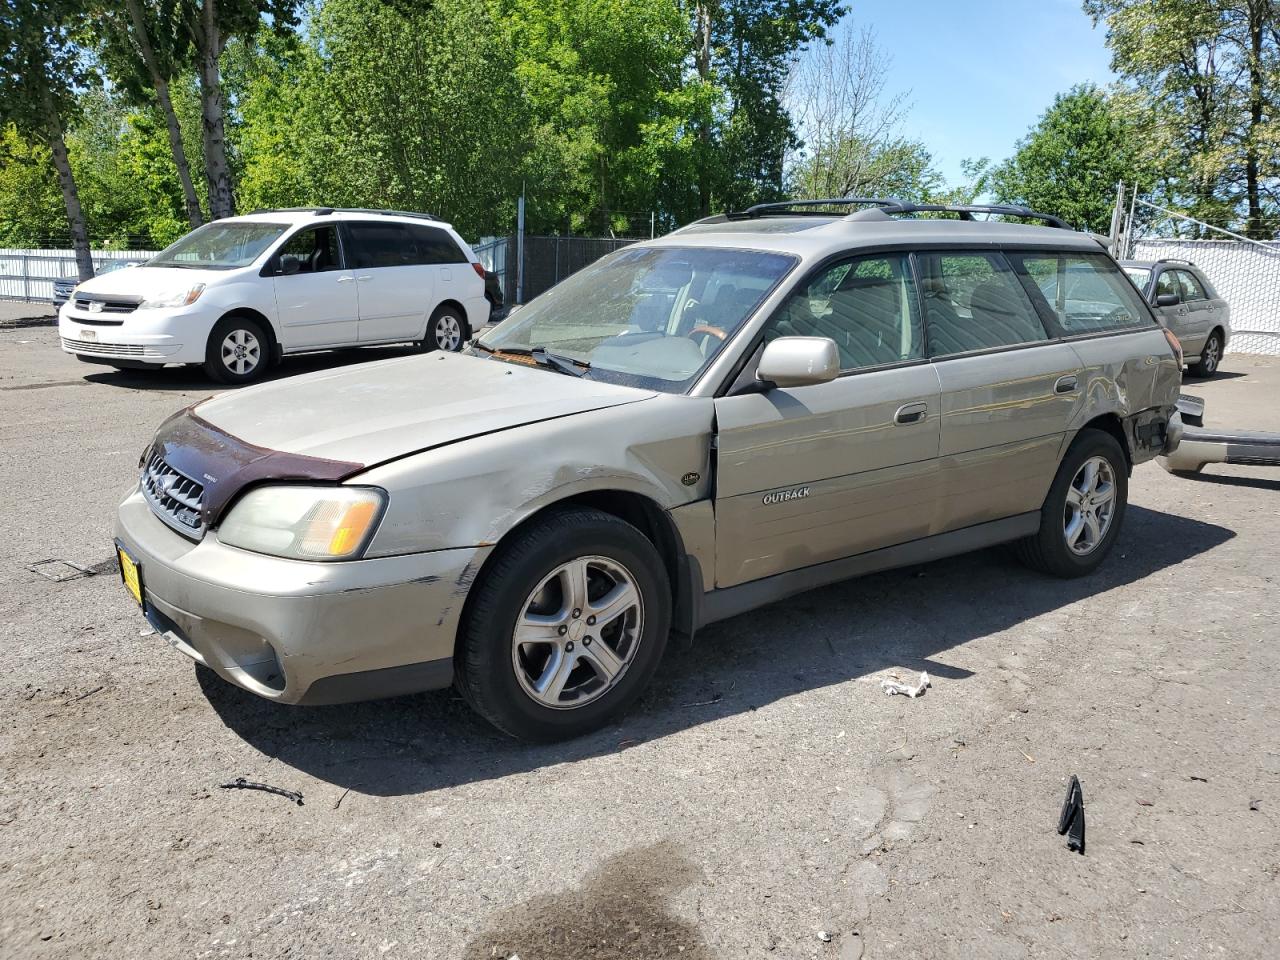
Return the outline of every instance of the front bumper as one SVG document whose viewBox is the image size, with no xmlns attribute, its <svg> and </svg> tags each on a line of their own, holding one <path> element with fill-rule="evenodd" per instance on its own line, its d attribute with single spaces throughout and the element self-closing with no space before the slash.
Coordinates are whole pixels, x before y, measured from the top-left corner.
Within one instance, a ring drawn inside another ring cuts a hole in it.
<svg viewBox="0 0 1280 960">
<path fill-rule="evenodd" d="M 263 556 L 225 546 L 211 533 L 197 545 L 177 534 L 158 519 L 137 490 L 120 505 L 115 528 L 118 542 L 140 566 L 147 618 L 174 648 L 208 667 L 233 684 L 268 699 L 286 703 L 337 703 L 396 695 L 447 686 L 452 681 L 452 658 L 462 607 L 474 575 L 490 550 L 469 548 L 339 563 L 303 562 Z"/>
<path fill-rule="evenodd" d="M 167 363 L 202 363 L 205 358 L 205 349 L 210 325 L 197 315 L 184 315 L 175 311 L 159 310 L 136 311 L 124 315 L 92 314 L 76 309 L 72 301 L 59 308 L 59 335 L 63 352 L 85 357 L 123 360 L 161 365 Z"/>
</svg>

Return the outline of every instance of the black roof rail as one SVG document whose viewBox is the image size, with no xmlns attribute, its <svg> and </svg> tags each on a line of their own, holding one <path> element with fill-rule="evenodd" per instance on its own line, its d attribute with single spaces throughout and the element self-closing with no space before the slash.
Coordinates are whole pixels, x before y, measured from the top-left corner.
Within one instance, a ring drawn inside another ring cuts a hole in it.
<svg viewBox="0 0 1280 960">
<path fill-rule="evenodd" d="M 974 221 L 973 214 L 979 213 L 1039 220 L 1055 228 L 1073 230 L 1071 225 L 1057 216 L 1035 211 L 1023 206 L 1007 204 L 953 204 L 919 203 L 893 200 L 884 202 L 878 207 L 870 210 L 858 211 L 850 215 L 847 219 L 879 219 L 880 215 L 899 214 L 903 215 L 924 212 L 939 212 L 956 213 L 961 220 Z"/>
<path fill-rule="evenodd" d="M 437 222 L 443 222 L 442 218 L 428 213 L 368 208 L 341 208 L 326 206 L 304 206 L 300 207 L 272 208 L 256 209 L 251 211 L 251 215 L 277 213 L 312 213 L 318 216 L 330 215 L 336 212 L 408 217 Z"/>
<path fill-rule="evenodd" d="M 830 216 L 826 211 L 804 209 L 811 207 L 862 205 L 890 206 L 903 203 L 895 199 L 852 197 L 836 198 L 804 199 L 759 203 L 738 212 L 728 212 L 722 215 L 729 220 L 747 219 L 770 215 L 799 215 Z"/>
</svg>

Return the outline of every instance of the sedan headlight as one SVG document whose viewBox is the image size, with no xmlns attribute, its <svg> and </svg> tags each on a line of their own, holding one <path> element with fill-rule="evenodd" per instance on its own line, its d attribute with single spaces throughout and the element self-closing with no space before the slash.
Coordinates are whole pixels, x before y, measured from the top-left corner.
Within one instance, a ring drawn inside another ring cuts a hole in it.
<svg viewBox="0 0 1280 960">
<path fill-rule="evenodd" d="M 376 528 L 386 502 L 386 491 L 372 487 L 329 487 L 272 485 L 254 489 L 243 496 L 219 526 L 217 536 L 222 543 L 258 553 L 293 559 L 331 561 L 356 559 L 362 554 Z"/>
<path fill-rule="evenodd" d="M 159 294 L 146 298 L 138 305 L 138 309 L 151 308 L 169 308 L 186 306 L 196 302 L 206 287 L 204 283 L 198 283 L 180 291 Z"/>
</svg>

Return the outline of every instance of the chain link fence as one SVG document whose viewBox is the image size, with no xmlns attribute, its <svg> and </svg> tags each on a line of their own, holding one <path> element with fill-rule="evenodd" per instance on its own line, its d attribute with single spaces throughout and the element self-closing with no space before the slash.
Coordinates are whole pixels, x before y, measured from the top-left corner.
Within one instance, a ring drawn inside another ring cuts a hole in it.
<svg viewBox="0 0 1280 960">
<path fill-rule="evenodd" d="M 26 249 L 0 248 L 0 298 L 33 302 L 52 302 L 54 297 L 54 281 L 61 278 L 78 276 L 78 269 L 74 251 L 70 249 Z M 108 261 L 141 262 L 155 255 L 153 251 L 128 250 L 124 251 L 93 251 L 92 257 L 96 274 Z"/>
<path fill-rule="evenodd" d="M 528 301 L 599 258 L 621 247 L 636 243 L 635 239 L 570 236 L 527 236 L 523 237 L 523 272 L 520 263 L 520 243 L 517 237 L 487 238 L 472 248 L 483 266 L 497 277 L 506 305 Z M 522 284 L 521 296 L 517 297 L 517 290 Z"/>
<path fill-rule="evenodd" d="M 1280 241 L 1262 243 L 1233 240 L 1138 239 L 1133 242 L 1131 258 L 1137 260 L 1182 259 L 1189 260 L 1202 270 L 1230 308 L 1233 336 L 1227 347 L 1230 353 L 1280 355 Z"/>
</svg>

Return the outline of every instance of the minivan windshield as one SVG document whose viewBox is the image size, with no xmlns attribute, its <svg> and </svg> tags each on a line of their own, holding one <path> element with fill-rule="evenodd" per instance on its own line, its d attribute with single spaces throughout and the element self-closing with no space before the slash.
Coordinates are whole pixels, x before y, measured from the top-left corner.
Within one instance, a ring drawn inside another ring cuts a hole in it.
<svg viewBox="0 0 1280 960">
<path fill-rule="evenodd" d="M 263 222 L 215 222 L 201 226 L 177 241 L 148 261 L 145 265 L 153 267 L 229 270 L 250 265 L 288 228 L 287 224 Z"/>
<path fill-rule="evenodd" d="M 738 329 L 799 260 L 795 256 L 737 249 L 663 246 L 624 248 L 599 260 L 539 296 L 477 341 L 477 351 L 504 359 L 545 360 L 549 353 L 557 363 L 549 364 L 564 373 L 568 362 L 580 376 L 678 394 L 687 390 Z"/>
</svg>

